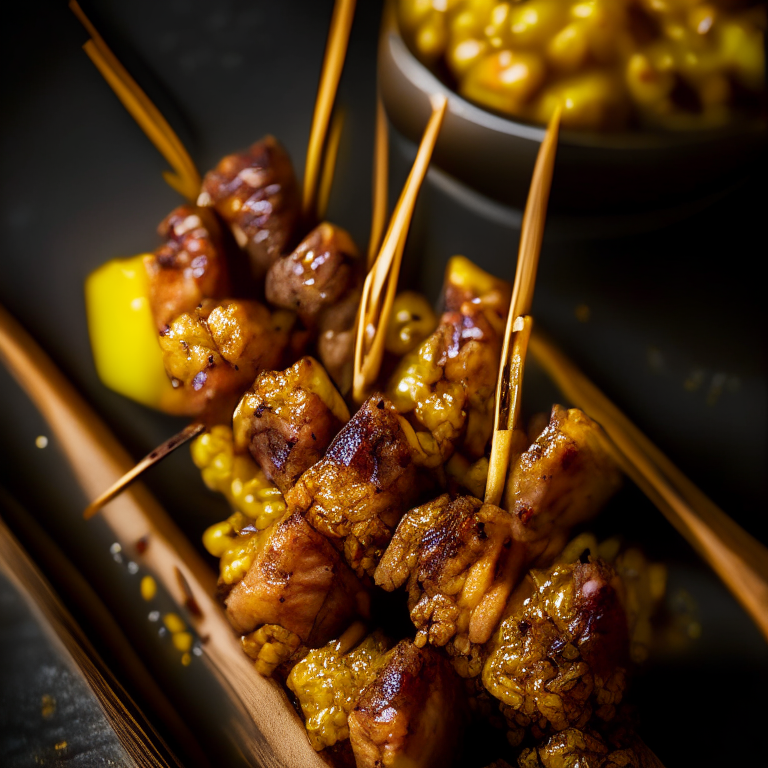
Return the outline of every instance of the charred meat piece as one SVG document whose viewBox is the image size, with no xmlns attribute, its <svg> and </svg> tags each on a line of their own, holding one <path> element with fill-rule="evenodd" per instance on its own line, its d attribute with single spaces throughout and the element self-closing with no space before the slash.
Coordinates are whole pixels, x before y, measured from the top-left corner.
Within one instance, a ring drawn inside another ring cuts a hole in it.
<svg viewBox="0 0 768 768">
<path fill-rule="evenodd" d="M 176 318 L 159 333 L 166 370 L 175 387 L 182 387 L 187 399 L 186 415 L 207 417 L 212 420 L 228 420 L 240 396 L 251 383 L 259 370 L 279 366 L 288 341 L 291 319 L 284 313 L 272 313 L 263 305 L 254 301 L 226 300 L 219 302 L 205 300 L 199 307 Z"/>
<path fill-rule="evenodd" d="M 391 768 L 403 766 L 426 768 L 450 766 L 455 758 L 466 721 L 463 686 L 447 661 L 431 647 L 419 648 L 407 640 L 402 640 L 388 655 L 373 681 L 363 691 L 348 719 L 350 738 L 358 768 Z"/>
<path fill-rule="evenodd" d="M 219 226 L 211 211 L 184 204 L 171 212 L 158 227 L 159 234 L 166 241 L 151 255 L 145 256 L 144 261 L 149 283 L 149 302 L 158 330 L 162 330 L 176 317 L 186 312 L 191 312 L 205 299 L 219 299 L 228 295 L 229 283 Z"/>
<path fill-rule="evenodd" d="M 509 283 L 483 270 L 464 256 L 453 256 L 447 264 L 444 289 L 444 308 L 445 312 L 460 311 L 467 302 L 479 304 L 499 317 L 503 326 L 506 321 L 506 315 L 511 295 L 511 287 Z"/>
<path fill-rule="evenodd" d="M 366 637 L 354 648 L 345 647 L 345 638 L 348 633 L 355 630 L 354 626 L 338 640 L 334 640 L 321 648 L 309 651 L 305 657 L 294 665 L 287 679 L 287 686 L 296 696 L 305 719 L 305 727 L 313 748 L 319 751 L 350 738 L 347 717 L 359 698 L 363 689 L 371 682 L 384 659 L 389 646 L 384 636 L 378 631 Z"/>
<path fill-rule="evenodd" d="M 199 206 L 212 206 L 229 226 L 238 244 L 249 253 L 253 275 L 260 279 L 283 252 L 291 247 L 299 216 L 300 202 L 298 187 L 289 156 L 273 136 L 267 136 L 244 152 L 224 157 L 213 170 L 206 174 L 198 201 Z"/>
<path fill-rule="evenodd" d="M 483 683 L 489 692 L 501 701 L 501 709 L 508 723 L 510 741 L 519 744 L 528 728 L 536 738 L 570 727 L 584 728 L 593 715 L 606 722 L 612 719 L 625 691 L 628 665 L 628 631 L 621 580 L 611 566 L 599 559 L 588 563 L 559 564 L 542 571 L 534 570 L 512 598 L 508 613 L 494 636 L 482 676 Z"/>
<path fill-rule="evenodd" d="M 372 574 L 402 515 L 413 502 L 418 491 L 417 474 L 410 447 L 400 424 L 398 415 L 388 398 L 375 394 L 367 400 L 336 437 L 321 460 L 302 475 L 285 498 L 290 509 L 302 513 L 311 525 L 343 551 L 348 563 L 359 575 Z"/>
<path fill-rule="evenodd" d="M 307 235 L 292 253 L 279 259 L 270 269 L 266 279 L 266 296 L 271 304 L 295 312 L 308 328 L 315 328 L 319 326 L 324 315 L 352 290 L 359 292 L 362 284 L 363 266 L 356 247 L 347 232 L 328 223 L 322 223 Z"/>
<path fill-rule="evenodd" d="M 463 496 L 452 500 L 447 493 L 431 502 L 408 512 L 401 521 L 375 573 L 376 584 L 390 591 L 407 582 L 410 615 L 418 631 L 415 642 L 420 647 L 427 643 L 443 647 L 449 641 L 464 654 L 470 654 L 470 644 L 482 644 L 488 641 L 500 620 L 509 595 L 525 564 L 513 541 L 511 516 L 504 510 L 469 496 Z"/>
<path fill-rule="evenodd" d="M 479 269 L 462 257 L 455 257 L 448 266 L 445 292 L 447 307 L 436 330 L 415 350 L 403 358 L 389 382 L 387 392 L 400 413 L 407 414 L 413 425 L 426 456 L 426 466 L 439 466 L 459 447 L 471 460 L 483 456 L 492 431 L 493 417 L 493 394 L 496 387 L 506 311 L 509 301 L 509 286 Z"/>
<path fill-rule="evenodd" d="M 321 365 L 310 357 L 304 357 L 285 371 L 266 371 L 259 374 L 250 390 L 244 395 L 234 414 L 235 449 L 240 452 L 250 451 L 252 457 L 284 494 L 292 488 L 301 474 L 321 459 L 332 440 L 349 417 L 347 407 Z"/>
<path fill-rule="evenodd" d="M 367 617 L 369 610 L 369 600 L 367 592 L 331 544 L 308 524 L 300 514 L 288 512 L 280 521 L 261 532 L 240 531 L 248 537 L 241 556 L 248 558 L 248 568 L 241 580 L 232 586 L 222 585 L 224 591 L 229 590 L 225 599 L 228 620 L 239 634 L 244 635 L 244 649 L 257 660 L 257 667 L 261 673 L 269 673 L 301 644 L 317 648 L 342 632 L 356 616 Z"/>
<path fill-rule="evenodd" d="M 351 238 L 344 230 L 327 223 L 320 223 L 291 254 L 276 261 L 268 272 L 266 282 L 266 296 L 271 304 L 291 311 L 295 311 L 306 327 L 318 335 L 318 351 L 321 360 L 336 383 L 346 391 L 353 357 L 354 325 L 364 277 L 364 265 Z"/>
<path fill-rule="evenodd" d="M 661 563 L 650 561 L 639 547 L 623 547 L 620 539 L 614 536 L 599 543 L 594 534 L 582 532 L 568 543 L 556 561 L 560 563 L 573 563 L 587 556 L 598 557 L 612 565 L 621 579 L 623 585 L 630 643 L 630 657 L 633 663 L 641 663 L 647 660 L 656 635 L 652 625 L 667 592 L 667 567 Z"/>
<path fill-rule="evenodd" d="M 618 489 L 621 482 L 620 471 L 609 454 L 599 425 L 577 409 L 567 409 L 554 404 L 547 427 L 512 466 L 506 488 L 504 506 L 513 514 L 516 540 L 527 543 L 530 563 L 548 565 L 563 548 L 572 526 L 590 519 Z"/>
</svg>

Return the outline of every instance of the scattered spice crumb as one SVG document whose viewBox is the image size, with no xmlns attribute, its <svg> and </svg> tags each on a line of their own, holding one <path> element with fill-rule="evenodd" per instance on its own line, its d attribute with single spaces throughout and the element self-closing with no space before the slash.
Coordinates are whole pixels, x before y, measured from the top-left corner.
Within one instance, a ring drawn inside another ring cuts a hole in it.
<svg viewBox="0 0 768 768">
<path fill-rule="evenodd" d="M 136 544 L 136 549 L 138 554 L 142 555 L 147 551 L 149 543 L 149 535 L 147 534 L 139 539 Z"/>
<path fill-rule="evenodd" d="M 157 586 L 153 577 L 149 576 L 144 576 L 141 581 L 140 588 L 141 595 L 145 601 L 149 601 L 153 599 L 157 591 Z"/>
<path fill-rule="evenodd" d="M 59 742 L 55 745 L 55 748 L 58 752 L 67 748 L 68 744 L 66 740 Z"/>
<path fill-rule="evenodd" d="M 702 386 L 705 376 L 705 371 L 699 368 L 693 370 L 686 379 L 683 386 L 688 391 L 693 392 L 697 390 Z"/>
<path fill-rule="evenodd" d="M 175 572 L 180 586 L 185 596 L 185 605 L 191 614 L 198 618 L 202 618 L 203 614 L 192 592 L 190 585 L 184 575 L 178 567 L 175 567 Z"/>
<path fill-rule="evenodd" d="M 665 365 L 663 355 L 660 349 L 656 347 L 649 347 L 647 353 L 647 360 L 650 368 L 658 372 L 664 369 Z"/>
<path fill-rule="evenodd" d="M 182 618 L 178 614 L 172 612 L 166 613 L 163 618 L 163 622 L 169 632 L 174 633 L 186 631 L 186 626 Z"/>
<path fill-rule="evenodd" d="M 192 648 L 194 639 L 191 633 L 186 631 L 182 631 L 173 633 L 172 642 L 177 650 L 185 654 Z"/>
<path fill-rule="evenodd" d="M 584 323 L 588 322 L 591 316 L 591 308 L 586 304 L 579 304 L 575 309 L 575 316 L 578 321 Z"/>
<path fill-rule="evenodd" d="M 54 697 L 48 694 L 43 694 L 41 701 L 41 715 L 45 718 L 49 718 L 55 713 L 56 707 L 56 701 Z"/>
</svg>

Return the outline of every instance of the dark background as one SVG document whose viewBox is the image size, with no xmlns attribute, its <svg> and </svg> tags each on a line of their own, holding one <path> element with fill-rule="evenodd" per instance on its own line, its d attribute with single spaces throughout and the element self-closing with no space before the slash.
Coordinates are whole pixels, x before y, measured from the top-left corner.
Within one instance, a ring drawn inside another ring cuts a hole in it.
<svg viewBox="0 0 768 768">
<path fill-rule="evenodd" d="M 674 225 L 607 238 L 598 224 L 575 231 L 554 225 L 545 238 L 533 311 L 537 324 L 546 329 L 620 407 L 721 507 L 763 542 L 768 541 L 766 474 L 765 254 L 766 168 L 764 155 L 744 170 L 744 181 L 712 206 Z M 3 118 L 0 128 L 0 261 L 0 302 L 21 321 L 138 458 L 182 425 L 108 392 L 97 379 L 90 355 L 83 299 L 84 277 L 106 260 L 155 248 L 157 224 L 179 199 L 162 181 L 163 159 L 135 125 L 80 48 L 88 36 L 63 2 L 18 3 L 3 42 Z M 165 2 L 98 0 L 81 4 L 112 49 L 171 123 L 203 172 L 223 156 L 271 132 L 286 145 L 298 170 L 302 168 L 331 8 L 330 0 L 267 2 L 179 0 Z M 607 511 L 599 526 L 607 533 L 620 532 L 671 566 L 670 594 L 689 593 L 697 603 L 703 629 L 701 639 L 679 654 L 658 654 L 641 674 L 634 688 L 647 740 L 668 766 L 754 763 L 762 720 L 768 660 L 763 641 L 741 610 L 659 513 L 629 487 Z M 12 381 L 0 371 L 0 484 L 25 505 L 82 571 L 99 581 L 72 521 L 84 504 L 52 446 L 42 452 L 33 441 L 46 431 Z M 517 241 L 515 213 L 490 206 L 469 208 L 435 175 L 423 189 L 406 258 L 406 279 L 436 297 L 445 260 L 461 252 L 499 275 L 512 278 Z M 360 0 L 339 98 L 347 114 L 329 215 L 365 247 L 370 218 L 370 182 L 379 1 Z M 207 492 L 183 449 L 147 476 L 147 483 L 195 541 L 205 526 L 226 514 L 224 502 Z M 412 147 L 400 137 L 393 137 L 391 167 L 395 193 L 404 179 Z M 552 395 L 533 370 L 525 395 L 535 405 L 550 402 Z"/>
</svg>

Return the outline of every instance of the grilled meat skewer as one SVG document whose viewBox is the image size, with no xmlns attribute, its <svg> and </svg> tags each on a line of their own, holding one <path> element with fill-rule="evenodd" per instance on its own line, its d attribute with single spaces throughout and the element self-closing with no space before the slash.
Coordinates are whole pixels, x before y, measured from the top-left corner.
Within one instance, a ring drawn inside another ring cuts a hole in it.
<svg viewBox="0 0 768 768">
<path fill-rule="evenodd" d="M 320 460 L 333 439 L 345 423 L 349 421 L 349 411 L 322 365 L 312 358 L 304 357 L 284 371 L 264 371 L 258 375 L 251 389 L 243 396 L 234 413 L 233 422 L 236 450 L 249 453 L 283 494 L 291 490 L 302 473 Z"/>
<path fill-rule="evenodd" d="M 184 313 L 193 311 L 205 299 L 222 299 L 230 293 L 229 275 L 219 225 L 214 215 L 210 211 L 190 205 L 182 205 L 171 212 L 159 225 L 158 232 L 165 242 L 150 255 L 144 257 L 144 265 L 147 273 L 149 303 L 158 331 L 163 331 L 173 319 Z"/>
<path fill-rule="evenodd" d="M 509 511 L 464 495 L 454 499 L 446 494 L 405 514 L 375 572 L 375 582 L 389 592 L 407 584 L 409 611 L 417 629 L 416 644 L 429 643 L 447 648 L 462 676 L 479 675 L 482 658 L 481 646 L 487 642 L 499 622 L 507 600 L 515 585 L 531 565 L 550 563 L 563 548 L 571 527 L 592 517 L 619 486 L 620 473 L 593 433 L 600 428 L 580 412 L 554 406 L 549 424 L 528 449 L 521 454 L 512 471 Z"/>
<path fill-rule="evenodd" d="M 290 158 L 280 143 L 271 135 L 253 144 L 247 151 L 224 156 L 216 167 L 205 175 L 197 204 L 203 207 L 212 206 L 230 228 L 239 246 L 248 252 L 254 277 L 261 280 L 274 262 L 292 246 L 300 214 L 300 200 L 297 181 Z"/>
</svg>

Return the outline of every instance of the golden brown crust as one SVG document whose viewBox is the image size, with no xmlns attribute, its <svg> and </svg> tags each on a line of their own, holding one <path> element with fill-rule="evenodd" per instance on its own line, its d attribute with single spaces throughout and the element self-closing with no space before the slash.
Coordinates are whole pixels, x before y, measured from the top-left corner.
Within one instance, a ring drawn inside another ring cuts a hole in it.
<svg viewBox="0 0 768 768">
<path fill-rule="evenodd" d="M 291 246 L 299 216 L 300 201 L 298 187 L 290 159 L 285 150 L 274 137 L 268 136 L 254 144 L 246 151 L 226 156 L 205 176 L 198 205 L 214 205 L 217 212 L 229 225 L 238 244 L 249 253 L 253 275 L 260 279 L 284 251 Z"/>
<path fill-rule="evenodd" d="M 562 549 L 571 528 L 595 515 L 621 484 L 620 471 L 606 449 L 599 425 L 577 409 L 567 409 L 554 404 L 548 425 L 531 445 L 517 460 L 511 471 L 505 494 L 505 507 L 513 514 L 516 540 L 526 542 L 529 549 L 529 561 L 547 565 Z"/>
<path fill-rule="evenodd" d="M 150 307 L 158 330 L 161 330 L 180 314 L 193 311 L 205 298 L 220 299 L 229 293 L 229 281 L 219 226 L 212 214 L 204 209 L 189 205 L 182 205 L 170 213 L 158 227 L 158 232 L 165 241 L 153 254 L 145 256 L 144 263 L 148 278 L 148 287 Z"/>
<path fill-rule="evenodd" d="M 271 304 L 297 313 L 304 325 L 318 337 L 318 352 L 320 359 L 335 382 L 346 392 L 353 356 L 354 326 L 364 278 L 364 265 L 349 234 L 340 228 L 324 222 L 311 231 L 293 252 L 275 262 L 268 272 L 265 285 L 266 295 Z"/>
<path fill-rule="evenodd" d="M 390 591 L 407 582 L 409 613 L 418 631 L 415 642 L 420 646 L 426 643 L 442 646 L 451 641 L 452 653 L 469 655 L 473 645 L 481 645 L 489 639 L 502 615 L 505 604 L 525 562 L 513 541 L 511 516 L 504 510 L 469 496 L 462 496 L 452 500 L 447 493 L 431 502 L 408 512 L 403 518 L 375 573 L 376 584 Z"/>
<path fill-rule="evenodd" d="M 250 567 L 243 578 L 229 592 L 225 601 L 229 620 L 239 634 L 249 633 L 265 624 L 277 625 L 297 635 L 309 647 L 318 647 L 337 635 L 358 615 L 368 616 L 368 593 L 327 540 L 316 531 L 297 513 L 289 513 L 265 531 L 255 534 L 260 539 Z"/>
<path fill-rule="evenodd" d="M 359 574 L 372 574 L 402 515 L 415 498 L 418 491 L 416 469 L 412 460 L 411 450 L 403 433 L 394 407 L 384 396 L 374 395 L 367 400 L 334 439 L 324 458 L 304 473 L 285 497 L 290 509 L 300 511 L 312 526 L 343 550 L 348 563 Z"/>
<path fill-rule="evenodd" d="M 611 736 L 607 738 L 596 731 L 587 729 L 567 728 L 561 732 L 554 734 L 534 747 L 523 751 L 519 760 L 519 768 L 567 768 L 578 765 L 583 768 L 664 768 L 658 758 L 635 733 L 617 740 Z"/>
<path fill-rule="evenodd" d="M 510 729 L 510 739 L 518 742 L 529 727 L 535 737 L 570 727 L 584 728 L 593 715 L 605 721 L 612 720 L 625 688 L 628 665 L 628 631 L 626 615 L 622 603 L 622 584 L 615 571 L 605 562 L 598 560 L 589 563 L 559 564 L 545 571 L 531 571 L 526 593 L 517 594 L 510 604 L 509 613 L 494 636 L 483 672 L 483 684 L 500 701 Z"/>
<path fill-rule="evenodd" d="M 358 768 L 389 768 L 394 766 L 415 765 L 426 768 L 452 763 L 466 722 L 463 686 L 447 661 L 432 648 L 417 648 L 411 641 L 402 640 L 391 652 L 372 683 L 365 688 L 348 719 L 350 739 Z"/>
<path fill-rule="evenodd" d="M 362 283 L 362 263 L 351 237 L 342 229 L 325 222 L 319 225 L 306 236 L 292 253 L 276 261 L 267 274 L 265 287 L 267 299 L 271 304 L 295 312 L 308 328 L 317 328 L 324 314 L 350 292 L 355 292 L 359 295 Z"/>
<path fill-rule="evenodd" d="M 326 389 L 333 389 L 319 363 L 306 356 L 285 371 L 269 371 L 259 374 L 250 390 L 244 395 L 236 410 L 233 423 L 236 449 L 241 451 L 247 450 L 284 495 L 294 486 L 300 475 L 321 459 L 332 440 L 344 423 L 323 398 L 323 392 L 317 392 L 316 380 L 322 375 L 327 383 Z M 339 399 L 335 392 L 329 392 Z"/>
<path fill-rule="evenodd" d="M 363 690 L 373 679 L 391 644 L 380 631 L 376 631 L 351 648 L 345 646 L 348 633 L 318 649 L 309 651 L 302 659 L 295 664 L 287 679 L 286 684 L 296 697 L 301 708 L 310 742 L 317 751 L 324 750 L 341 742 L 348 742 L 349 734 L 347 719 L 349 713 L 357 702 Z M 352 631 L 364 632 L 364 628 L 353 627 Z"/>
<path fill-rule="evenodd" d="M 483 456 L 492 431 L 493 415 L 493 394 L 495 390 L 503 333 L 503 313 L 507 305 L 494 294 L 494 301 L 490 306 L 466 288 L 452 289 L 449 281 L 445 296 L 452 297 L 451 306 L 455 306 L 444 313 L 436 330 L 415 350 L 403 358 L 388 383 L 387 392 L 400 412 L 407 415 L 417 433 L 431 436 L 431 440 L 421 439 L 427 452 L 432 453 L 437 464 L 445 462 L 458 447 L 470 460 Z M 458 301 L 458 295 L 467 300 Z"/>
<path fill-rule="evenodd" d="M 160 343 L 167 372 L 174 386 L 184 392 L 186 400 L 185 414 L 223 420 L 228 420 L 236 403 L 260 369 L 276 367 L 280 362 L 287 344 L 289 331 L 284 318 L 271 314 L 267 308 L 258 302 L 242 300 L 204 301 L 199 307 L 176 318 L 160 332 Z"/>
</svg>

